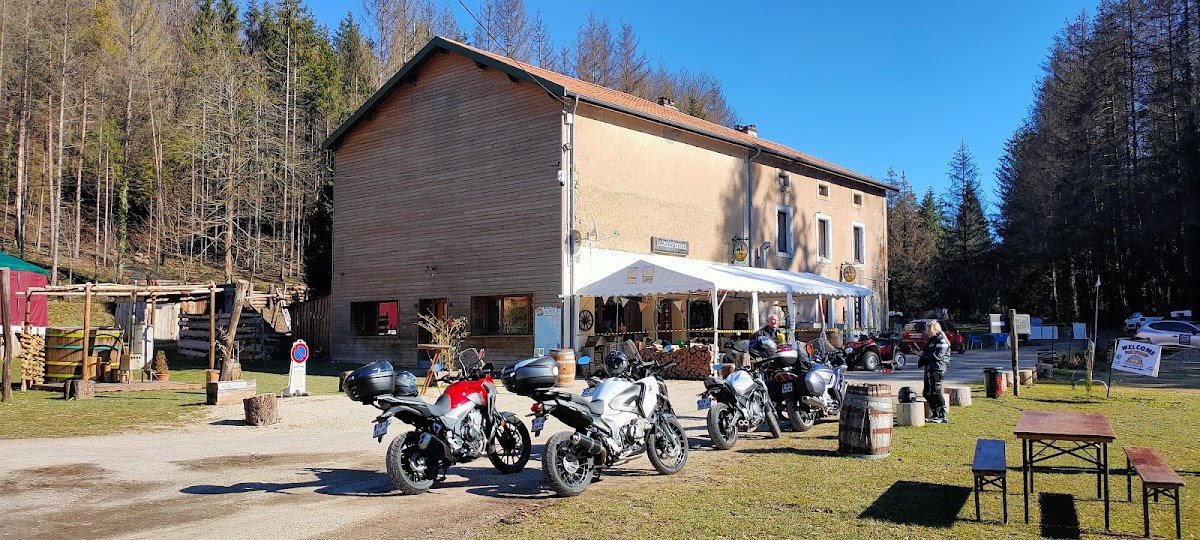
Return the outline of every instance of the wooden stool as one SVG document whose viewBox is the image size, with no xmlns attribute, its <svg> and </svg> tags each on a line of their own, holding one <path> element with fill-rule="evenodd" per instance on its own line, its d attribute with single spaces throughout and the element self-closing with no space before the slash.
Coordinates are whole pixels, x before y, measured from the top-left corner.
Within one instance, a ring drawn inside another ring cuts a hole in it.
<svg viewBox="0 0 1200 540">
<path fill-rule="evenodd" d="M 944 388 L 948 393 L 950 397 L 948 404 L 951 406 L 971 406 L 972 404 L 971 388 L 967 386 L 948 386 Z"/>
<path fill-rule="evenodd" d="M 1003 440 L 987 439 L 978 439 L 972 466 L 974 481 L 974 490 L 977 521 L 981 521 L 980 500 L 979 494 L 986 485 L 998 486 L 1002 492 L 1003 520 L 1005 525 L 1008 521 L 1006 475 L 1007 471 L 1006 464 L 1005 444 Z"/>
<path fill-rule="evenodd" d="M 1019 369 L 1018 372 L 1021 386 L 1032 386 L 1036 380 L 1035 375 L 1035 371 L 1032 369 Z"/>
<path fill-rule="evenodd" d="M 925 425 L 925 398 L 918 398 L 914 401 L 909 403 L 898 403 L 896 410 L 897 425 L 919 427 Z"/>
</svg>

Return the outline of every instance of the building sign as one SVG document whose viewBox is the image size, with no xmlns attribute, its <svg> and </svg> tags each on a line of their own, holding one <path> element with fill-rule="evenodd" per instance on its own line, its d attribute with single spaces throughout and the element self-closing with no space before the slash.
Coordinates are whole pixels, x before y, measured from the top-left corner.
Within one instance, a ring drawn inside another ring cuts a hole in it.
<svg viewBox="0 0 1200 540">
<path fill-rule="evenodd" d="M 732 257 L 731 264 L 735 266 L 748 266 L 749 260 L 749 248 L 747 239 L 740 237 L 736 237 L 732 239 Z"/>
<path fill-rule="evenodd" d="M 842 267 L 841 277 L 843 281 L 847 283 L 854 283 L 857 277 L 857 269 L 851 265 L 847 264 Z"/>
<path fill-rule="evenodd" d="M 1161 355 L 1161 347 L 1150 343 L 1119 340 L 1117 344 L 1111 368 L 1114 369 L 1154 377 L 1158 377 Z"/>
<path fill-rule="evenodd" d="M 687 241 L 678 240 L 655 237 L 651 237 L 651 250 L 652 252 L 686 256 L 689 251 L 689 245 Z"/>
<path fill-rule="evenodd" d="M 1031 322 L 1029 314 L 1016 314 L 1014 325 L 1015 333 L 1028 335 L 1031 334 Z"/>
</svg>

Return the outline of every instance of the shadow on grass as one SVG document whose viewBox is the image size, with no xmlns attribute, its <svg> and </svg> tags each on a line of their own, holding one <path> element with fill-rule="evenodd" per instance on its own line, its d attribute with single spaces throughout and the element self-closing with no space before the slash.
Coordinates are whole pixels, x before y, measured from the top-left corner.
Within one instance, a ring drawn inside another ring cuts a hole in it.
<svg viewBox="0 0 1200 540">
<path fill-rule="evenodd" d="M 961 509 L 972 493 L 972 488 L 920 482 L 898 481 L 874 501 L 858 518 L 863 519 L 872 519 L 900 524 L 942 528 L 951 528 Z"/>
<path fill-rule="evenodd" d="M 1038 398 L 1025 398 L 1029 401 L 1033 401 L 1042 403 L 1059 404 L 1098 404 L 1102 401 L 1091 399 L 1060 399 Z"/>
<path fill-rule="evenodd" d="M 778 448 L 763 448 L 741 449 L 735 450 L 740 453 L 753 454 L 781 454 L 800 455 L 814 457 L 838 457 L 837 452 L 832 450 L 816 449 L 809 449 L 785 447 Z"/>
<path fill-rule="evenodd" d="M 1039 498 L 1039 504 L 1041 519 L 1041 536 L 1046 538 L 1065 539 L 1081 539 L 1081 531 L 1073 495 L 1054 493 L 1040 493 Z"/>
<path fill-rule="evenodd" d="M 315 493 L 328 495 L 370 497 L 395 495 L 391 481 L 386 474 L 375 471 L 329 468 L 308 468 L 303 470 L 316 474 L 316 479 L 305 482 L 271 483 L 265 482 L 241 482 L 227 486 L 211 485 L 199 485 L 182 488 L 181 493 L 196 495 L 215 495 L 258 492 L 289 494 L 290 489 L 316 488 Z"/>
<path fill-rule="evenodd" d="M 244 426 L 248 424 L 243 420 L 237 420 L 228 419 L 224 420 L 220 420 L 216 421 L 210 423 L 210 425 L 217 426 Z"/>
</svg>

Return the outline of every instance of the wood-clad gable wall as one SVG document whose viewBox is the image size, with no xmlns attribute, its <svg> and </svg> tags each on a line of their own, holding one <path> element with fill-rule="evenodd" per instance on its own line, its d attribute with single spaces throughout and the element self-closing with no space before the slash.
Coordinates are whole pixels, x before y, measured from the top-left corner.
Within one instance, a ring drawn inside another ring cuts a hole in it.
<svg viewBox="0 0 1200 540">
<path fill-rule="evenodd" d="M 497 69 L 483 69 L 462 56 L 450 53 L 434 55 L 415 72 L 414 84 L 404 83 L 343 139 L 335 154 L 334 239 L 332 358 L 343 361 L 389 360 L 407 367 L 418 363 L 416 320 L 421 299 L 446 298 L 448 315 L 472 318 L 473 296 L 532 295 L 534 306 L 560 305 L 563 197 L 558 177 L 563 155 L 562 104 L 532 82 L 515 82 Z M 351 320 L 352 302 L 396 301 L 399 309 L 395 336 L 357 336 Z M 533 336 L 472 336 L 467 345 L 488 349 L 488 359 L 500 364 L 532 354 Z"/>
</svg>

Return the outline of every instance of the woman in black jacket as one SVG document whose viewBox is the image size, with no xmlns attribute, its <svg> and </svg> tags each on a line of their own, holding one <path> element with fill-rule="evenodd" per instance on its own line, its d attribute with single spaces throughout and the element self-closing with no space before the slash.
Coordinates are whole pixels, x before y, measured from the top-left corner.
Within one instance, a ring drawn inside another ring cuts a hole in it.
<svg viewBox="0 0 1200 540">
<path fill-rule="evenodd" d="M 931 410 L 931 417 L 928 421 L 932 423 L 947 423 L 947 406 L 943 393 L 943 380 L 950 361 L 950 342 L 943 332 L 940 323 L 936 321 L 932 321 L 926 324 L 926 333 L 927 340 L 919 364 L 924 367 L 924 387 L 923 394 Z"/>
</svg>

